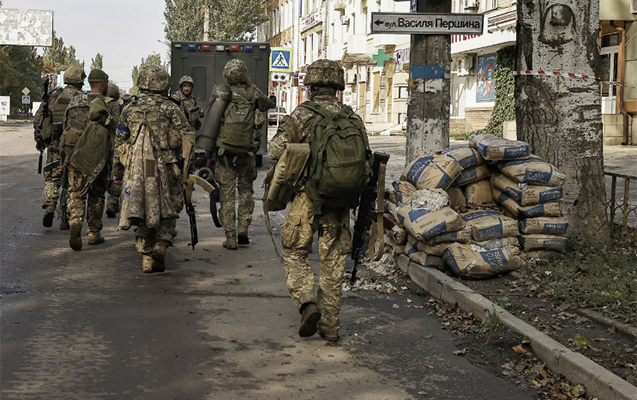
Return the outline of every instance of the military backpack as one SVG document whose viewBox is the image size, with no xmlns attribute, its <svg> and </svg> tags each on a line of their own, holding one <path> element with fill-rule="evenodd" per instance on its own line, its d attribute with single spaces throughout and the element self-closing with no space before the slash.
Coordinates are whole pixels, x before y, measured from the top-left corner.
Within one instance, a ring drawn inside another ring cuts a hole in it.
<svg viewBox="0 0 637 400">
<path fill-rule="evenodd" d="M 62 140 L 62 146 L 65 158 L 69 158 L 76 144 L 89 122 L 90 101 L 88 95 L 81 93 L 72 98 L 64 113 L 63 131 Z"/>
<path fill-rule="evenodd" d="M 305 192 L 312 201 L 314 212 L 319 213 L 322 206 L 343 208 L 350 207 L 357 207 L 361 193 L 368 183 L 371 175 L 371 169 L 369 163 L 370 153 L 368 149 L 366 132 L 361 120 L 357 118 L 350 107 L 343 105 L 338 113 L 331 112 L 311 100 L 300 105 L 321 116 L 314 124 L 310 155 L 307 167 L 307 179 L 305 185 Z"/>
<path fill-rule="evenodd" d="M 217 147 L 226 152 L 233 154 L 242 154 L 254 152 L 255 111 L 252 99 L 254 98 L 255 93 L 254 89 L 249 88 L 246 96 L 240 93 L 236 90 L 232 88 L 232 97 L 228 105 L 225 110 L 223 120 L 216 143 Z"/>
</svg>

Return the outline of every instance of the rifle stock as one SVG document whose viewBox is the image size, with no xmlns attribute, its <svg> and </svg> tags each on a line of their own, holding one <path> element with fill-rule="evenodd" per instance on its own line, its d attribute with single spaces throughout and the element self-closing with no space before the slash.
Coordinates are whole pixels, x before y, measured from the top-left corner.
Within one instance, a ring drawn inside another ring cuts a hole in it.
<svg viewBox="0 0 637 400">
<path fill-rule="evenodd" d="M 194 187 L 194 183 L 190 175 L 194 165 L 193 159 L 194 155 L 194 148 L 195 134 L 187 134 L 182 137 L 182 154 L 183 158 L 182 179 L 183 190 L 185 207 L 189 220 L 191 240 L 191 244 L 193 251 L 198 241 L 198 233 L 197 229 L 195 207 L 192 201 L 192 194 Z"/>
<path fill-rule="evenodd" d="M 372 207 L 372 205 L 376 197 L 379 174 L 381 164 L 387 164 L 390 156 L 386 153 L 382 152 L 374 152 L 372 162 L 372 175 L 368 184 L 362 193 L 361 197 L 354 229 L 354 233 L 352 241 L 352 246 L 351 257 L 354 261 L 354 267 L 351 274 L 351 282 L 354 283 L 359 265 L 362 255 L 366 234 L 371 222 L 368 215 Z M 384 190 L 384 188 L 380 188 L 377 190 Z"/>
</svg>

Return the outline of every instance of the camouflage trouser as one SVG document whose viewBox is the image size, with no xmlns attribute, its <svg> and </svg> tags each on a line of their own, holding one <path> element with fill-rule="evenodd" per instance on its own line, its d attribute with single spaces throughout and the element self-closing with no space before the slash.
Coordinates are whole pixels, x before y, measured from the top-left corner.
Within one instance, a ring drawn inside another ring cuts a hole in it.
<svg viewBox="0 0 637 400">
<path fill-rule="evenodd" d="M 215 176 L 220 188 L 220 220 L 228 237 L 236 235 L 237 225 L 237 213 L 235 204 L 236 192 L 238 191 L 239 202 L 238 209 L 238 226 L 240 230 L 247 229 L 251 222 L 255 204 L 253 197 L 254 192 L 253 183 L 257 176 L 257 172 L 255 162 L 255 156 L 244 155 L 237 157 L 236 166 L 232 165 L 232 155 L 227 158 L 223 156 L 218 159 L 215 169 Z"/>
<path fill-rule="evenodd" d="M 119 197 L 114 197 L 109 194 L 107 194 L 106 199 L 106 208 L 107 210 L 111 210 L 117 213 L 120 209 L 120 201 Z"/>
<path fill-rule="evenodd" d="M 70 165 L 68 168 L 68 189 L 69 199 L 68 203 L 69 223 L 71 225 L 83 224 L 85 218 L 88 226 L 87 230 L 89 237 L 98 236 L 103 227 L 102 218 L 104 211 L 104 204 L 107 181 L 107 174 L 105 168 L 92 183 L 89 183 L 87 177 Z"/>
<path fill-rule="evenodd" d="M 61 168 L 57 167 L 50 171 L 43 172 L 45 181 L 42 198 L 42 209 L 50 209 L 52 212 L 56 207 L 59 197 L 59 190 L 61 186 Z M 60 155 L 58 151 L 48 147 L 47 150 L 46 164 L 60 160 Z"/>
<path fill-rule="evenodd" d="M 324 209 L 322 215 L 310 219 L 308 215 L 309 201 L 305 194 L 300 194 L 294 200 L 286 217 L 281 233 L 281 239 L 286 271 L 287 287 L 298 309 L 305 303 L 317 303 L 322 315 L 318 324 L 320 331 L 329 336 L 338 335 L 340 327 L 339 315 L 341 307 L 342 281 L 345 270 L 345 259 L 351 245 L 351 234 L 349 230 L 349 209 Z M 320 269 L 318 295 L 315 294 L 314 275 L 308 262 L 308 253 L 312 246 L 313 233 L 319 231 L 319 245 Z"/>
<path fill-rule="evenodd" d="M 168 246 L 172 246 L 173 236 L 171 233 L 176 229 L 176 219 L 161 219 L 159 227 L 155 228 L 148 228 L 145 224 L 140 225 L 135 228 L 136 240 L 136 248 L 138 252 L 144 255 L 150 255 L 152 252 L 156 242 L 161 241 L 165 242 Z"/>
</svg>

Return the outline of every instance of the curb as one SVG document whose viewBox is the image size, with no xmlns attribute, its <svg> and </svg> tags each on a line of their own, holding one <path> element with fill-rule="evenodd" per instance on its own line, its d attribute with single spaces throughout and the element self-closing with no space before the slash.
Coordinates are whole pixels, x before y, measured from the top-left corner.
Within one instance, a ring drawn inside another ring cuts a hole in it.
<svg viewBox="0 0 637 400">
<path fill-rule="evenodd" d="M 573 351 L 551 338 L 466 286 L 452 278 L 437 270 L 424 267 L 412 262 L 406 255 L 399 255 L 396 259 L 397 264 L 402 271 L 410 276 L 413 281 L 420 286 L 432 296 L 451 304 L 455 304 L 466 312 L 470 312 L 481 320 L 489 318 L 492 312 L 497 312 L 499 322 L 518 333 L 529 338 L 535 355 L 547 365 L 549 369 L 563 375 L 572 383 L 585 385 L 587 394 L 598 397 L 602 400 L 637 400 L 637 388 L 581 354 Z"/>
</svg>

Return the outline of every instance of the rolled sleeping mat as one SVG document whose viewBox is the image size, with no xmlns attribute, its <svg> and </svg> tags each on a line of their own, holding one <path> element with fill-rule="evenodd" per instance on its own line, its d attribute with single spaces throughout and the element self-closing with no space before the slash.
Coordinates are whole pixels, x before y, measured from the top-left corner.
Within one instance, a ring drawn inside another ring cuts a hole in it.
<svg viewBox="0 0 637 400">
<path fill-rule="evenodd" d="M 202 125 L 196 140 L 196 146 L 207 151 L 212 151 L 215 146 L 218 133 L 221 125 L 225 110 L 229 103 L 232 97 L 232 92 L 229 86 L 225 84 L 217 85 L 213 88 L 210 102 L 207 109 Z"/>
</svg>

